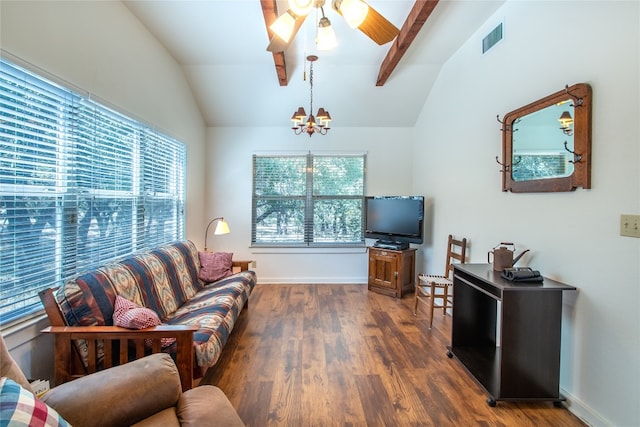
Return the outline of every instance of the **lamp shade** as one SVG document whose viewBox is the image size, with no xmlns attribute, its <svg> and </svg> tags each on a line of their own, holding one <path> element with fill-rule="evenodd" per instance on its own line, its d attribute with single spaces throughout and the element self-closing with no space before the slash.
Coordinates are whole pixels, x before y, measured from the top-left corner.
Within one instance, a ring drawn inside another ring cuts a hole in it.
<svg viewBox="0 0 640 427">
<path fill-rule="evenodd" d="M 219 235 L 228 234 L 230 233 L 230 229 L 227 222 L 223 219 L 221 219 L 217 224 L 215 229 L 214 231 L 214 235 Z"/>
<path fill-rule="evenodd" d="M 365 19 L 367 15 L 369 10 L 369 6 L 361 0 L 343 0 L 341 3 L 339 8 L 348 25 L 352 28 L 357 28 Z"/>
<path fill-rule="evenodd" d="M 306 16 L 310 12 L 314 5 L 315 0 L 288 0 L 288 6 L 296 15 L 301 16 Z"/>
<path fill-rule="evenodd" d="M 558 120 L 563 126 L 567 126 L 573 123 L 573 119 L 569 111 L 564 111 L 561 115 Z"/>
<path fill-rule="evenodd" d="M 319 50 L 329 50 L 335 48 L 337 45 L 337 39 L 334 31 L 328 18 L 322 17 L 319 22 L 318 26 L 317 39 L 317 46 Z"/>
<path fill-rule="evenodd" d="M 330 120 L 331 122 L 331 117 L 328 111 L 321 107 L 318 111 L 316 117 L 319 122 L 320 127 L 321 126 L 329 126 Z"/>
<path fill-rule="evenodd" d="M 306 112 L 303 107 L 299 107 L 292 117 L 291 120 L 295 122 L 302 122 L 306 117 Z"/>
<path fill-rule="evenodd" d="M 292 35 L 294 29 L 296 18 L 294 13 L 289 9 L 283 14 L 275 20 L 269 28 L 279 37 L 286 42 L 288 42 Z"/>
</svg>

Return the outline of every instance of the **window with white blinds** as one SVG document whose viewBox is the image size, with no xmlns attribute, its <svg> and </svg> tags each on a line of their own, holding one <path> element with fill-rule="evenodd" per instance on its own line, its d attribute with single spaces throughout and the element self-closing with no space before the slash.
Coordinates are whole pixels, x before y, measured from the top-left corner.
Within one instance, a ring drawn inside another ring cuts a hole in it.
<svg viewBox="0 0 640 427">
<path fill-rule="evenodd" d="M 363 228 L 363 211 L 365 172 L 365 155 L 315 155 L 310 153 L 306 155 L 253 155 L 254 180 L 253 185 L 252 229 L 252 246 L 325 246 L 364 245 Z"/>
<path fill-rule="evenodd" d="M 0 324 L 42 308 L 37 293 L 44 288 L 57 286 L 72 276 L 130 253 L 184 237 L 184 213 L 186 148 L 183 144 L 123 115 L 48 81 L 5 61 L 0 62 Z"/>
</svg>

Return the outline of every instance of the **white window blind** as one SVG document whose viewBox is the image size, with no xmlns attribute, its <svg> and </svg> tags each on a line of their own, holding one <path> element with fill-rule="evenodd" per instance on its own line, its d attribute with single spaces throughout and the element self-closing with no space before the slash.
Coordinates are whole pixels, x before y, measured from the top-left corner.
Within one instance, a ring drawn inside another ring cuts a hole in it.
<svg viewBox="0 0 640 427">
<path fill-rule="evenodd" d="M 0 63 L 0 324 L 41 308 L 37 291 L 59 285 L 73 275 L 139 250 L 184 237 L 184 213 L 186 148 L 183 144 L 125 116 L 4 61 Z"/>
<path fill-rule="evenodd" d="M 252 219 L 252 246 L 326 246 L 363 245 L 363 210 L 365 171 L 365 155 L 315 155 L 310 153 L 306 155 L 274 156 L 253 155 L 254 177 Z"/>
</svg>

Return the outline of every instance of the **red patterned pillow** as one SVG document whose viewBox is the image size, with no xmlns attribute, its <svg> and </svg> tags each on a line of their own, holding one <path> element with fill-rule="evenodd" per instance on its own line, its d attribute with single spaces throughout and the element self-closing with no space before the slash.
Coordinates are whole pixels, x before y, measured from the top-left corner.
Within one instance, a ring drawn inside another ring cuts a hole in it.
<svg viewBox="0 0 640 427">
<path fill-rule="evenodd" d="M 223 252 L 199 252 L 200 263 L 202 267 L 199 273 L 199 278 L 204 281 L 209 283 L 214 282 L 230 275 L 233 274 L 232 267 L 232 259 L 233 253 Z"/>
<path fill-rule="evenodd" d="M 118 295 L 115 298 L 113 320 L 114 325 L 131 329 L 142 329 L 162 324 L 157 314 L 152 310 L 138 305 Z M 162 347 L 168 346 L 175 342 L 175 338 L 162 338 Z M 151 340 L 146 340 L 147 345 L 151 346 Z"/>
</svg>

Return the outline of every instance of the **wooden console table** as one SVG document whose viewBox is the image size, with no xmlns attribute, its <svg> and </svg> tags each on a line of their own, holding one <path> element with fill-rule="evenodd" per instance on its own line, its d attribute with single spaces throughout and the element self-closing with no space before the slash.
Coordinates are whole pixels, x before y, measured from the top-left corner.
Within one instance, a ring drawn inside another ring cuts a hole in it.
<svg viewBox="0 0 640 427">
<path fill-rule="evenodd" d="M 370 247 L 368 249 L 368 290 L 398 298 L 402 298 L 406 293 L 414 291 L 415 281 L 415 259 L 416 249 L 412 248 L 404 250 L 393 250 Z"/>
<path fill-rule="evenodd" d="M 454 267 L 454 300 L 452 316 L 452 334 L 451 345 L 447 353 L 448 357 L 456 357 L 485 390 L 488 394 L 487 403 L 494 407 L 497 400 L 537 400 L 552 401 L 558 407 L 565 398 L 560 395 L 559 383 L 562 304 L 562 292 L 576 288 L 545 278 L 543 283 L 515 284 L 502 278 L 499 272 L 494 271 L 491 264 L 461 264 Z"/>
</svg>

